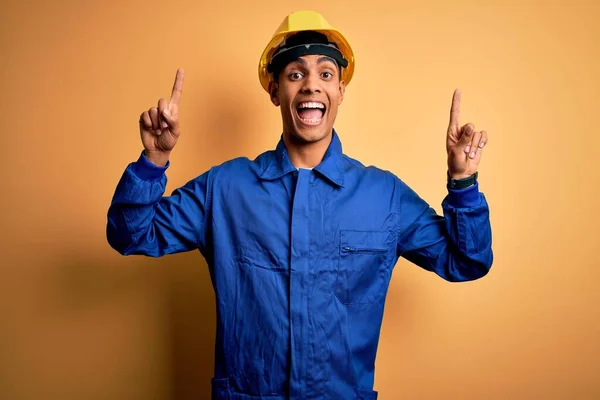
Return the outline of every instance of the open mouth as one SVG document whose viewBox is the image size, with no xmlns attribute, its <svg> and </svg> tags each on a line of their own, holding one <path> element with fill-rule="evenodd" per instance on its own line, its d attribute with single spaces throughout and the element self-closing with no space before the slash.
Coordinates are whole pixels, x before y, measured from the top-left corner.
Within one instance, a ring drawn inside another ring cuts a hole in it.
<svg viewBox="0 0 600 400">
<path fill-rule="evenodd" d="M 325 104 L 318 102 L 302 102 L 297 105 L 296 109 L 297 115 L 299 119 L 303 124 L 308 125 L 317 125 L 321 123 L 323 119 L 326 109 Z"/>
</svg>

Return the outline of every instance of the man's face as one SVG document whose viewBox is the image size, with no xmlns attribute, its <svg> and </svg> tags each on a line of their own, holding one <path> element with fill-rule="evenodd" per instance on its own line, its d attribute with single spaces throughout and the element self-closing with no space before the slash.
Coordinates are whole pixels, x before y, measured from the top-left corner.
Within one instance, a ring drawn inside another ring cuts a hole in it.
<svg viewBox="0 0 600 400">
<path fill-rule="evenodd" d="M 306 55 L 290 63 L 280 72 L 278 82 L 271 82 L 269 87 L 272 102 L 276 106 L 280 106 L 281 110 L 284 134 L 290 139 L 303 143 L 309 143 L 316 142 L 328 137 L 331 133 L 337 115 L 338 107 L 343 101 L 345 84 L 340 77 L 340 71 L 336 62 L 329 57 L 318 55 Z"/>
</svg>

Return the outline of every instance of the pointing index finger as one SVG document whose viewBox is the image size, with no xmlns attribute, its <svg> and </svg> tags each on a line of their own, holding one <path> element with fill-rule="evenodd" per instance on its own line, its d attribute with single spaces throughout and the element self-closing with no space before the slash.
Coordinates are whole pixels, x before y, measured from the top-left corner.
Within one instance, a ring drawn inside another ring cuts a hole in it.
<svg viewBox="0 0 600 400">
<path fill-rule="evenodd" d="M 171 97 L 169 103 L 176 104 L 178 105 L 179 103 L 182 91 L 183 84 L 184 78 L 184 71 L 182 68 L 178 68 L 175 80 L 172 91 Z"/>
<path fill-rule="evenodd" d="M 455 89 L 452 100 L 452 104 L 451 108 L 450 115 L 449 127 L 454 127 L 458 129 L 459 125 L 460 104 L 461 102 L 461 93 L 459 89 Z"/>
</svg>

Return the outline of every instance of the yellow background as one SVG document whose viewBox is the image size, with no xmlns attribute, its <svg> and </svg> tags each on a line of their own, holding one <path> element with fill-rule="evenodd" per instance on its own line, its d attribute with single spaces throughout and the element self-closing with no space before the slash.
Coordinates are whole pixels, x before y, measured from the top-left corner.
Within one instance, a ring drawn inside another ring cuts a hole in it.
<svg viewBox="0 0 600 400">
<path fill-rule="evenodd" d="M 600 89 L 600 4 L 596 1 L 355 1 L 81 1 L 2 1 L 0 11 L 0 117 L 2 166 L 0 285 L 0 399 L 86 399 L 135 400 L 208 398 L 213 359 L 214 301 L 206 265 L 197 252 L 157 259 L 120 257 L 105 241 L 106 210 L 125 165 L 137 158 L 141 149 L 137 125 L 139 114 L 169 95 L 176 68 L 185 67 L 186 77 L 181 106 L 183 134 L 171 160 L 168 192 L 216 164 L 241 154 L 252 158 L 275 145 L 281 130 L 279 110 L 272 106 L 257 79 L 257 63 L 264 46 L 285 15 L 299 9 L 317 9 L 349 38 L 357 57 L 356 71 L 336 123 L 347 155 L 395 172 L 438 210 L 445 193 L 445 133 L 453 88 L 463 91 L 461 123 L 471 122 L 489 132 L 490 142 L 481 161 L 480 184 L 491 206 L 495 257 L 493 271 L 479 282 L 452 285 L 406 262 L 398 263 L 389 293 L 377 361 L 375 386 L 382 399 L 588 399 L 600 397 L 600 281 L 598 196 L 600 192 L 598 165 Z"/>
</svg>

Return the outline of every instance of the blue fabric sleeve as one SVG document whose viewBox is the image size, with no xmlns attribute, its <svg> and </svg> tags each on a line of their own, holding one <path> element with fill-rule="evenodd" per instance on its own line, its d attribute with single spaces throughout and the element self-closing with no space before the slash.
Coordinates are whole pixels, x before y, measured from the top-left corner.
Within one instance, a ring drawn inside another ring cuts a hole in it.
<svg viewBox="0 0 600 400">
<path fill-rule="evenodd" d="M 168 161 L 166 166 L 162 167 L 156 165 L 149 161 L 146 157 L 143 150 L 137 162 L 133 163 L 132 166 L 133 173 L 138 177 L 143 180 L 160 180 L 167 169 L 170 165 L 170 161 Z"/>
<path fill-rule="evenodd" d="M 457 190 L 448 188 L 448 195 L 446 199 L 447 203 L 451 205 L 456 208 L 466 208 L 475 207 L 480 204 L 479 188 L 479 184 L 477 181 L 475 184 L 467 188 Z"/>
<path fill-rule="evenodd" d="M 439 216 L 434 210 L 411 189 L 400 181 L 399 194 L 399 219 L 397 253 L 401 256 L 423 268 L 432 272 L 449 281 L 468 281 L 480 278 L 488 273 L 492 265 L 493 260 L 491 226 L 489 216 L 489 208 L 484 195 L 478 191 L 478 184 L 462 190 L 451 190 L 442 203 L 443 216 Z"/>
<path fill-rule="evenodd" d="M 163 197 L 167 181 L 164 171 L 169 167 L 158 167 L 148 161 L 142 154 L 138 160 L 127 167 L 118 184 L 108 211 L 107 232 L 107 240 L 114 249 L 123 255 L 140 254 L 154 257 L 196 249 L 204 250 L 206 246 L 207 217 L 210 206 L 209 171 L 177 189 L 169 196 Z"/>
</svg>

